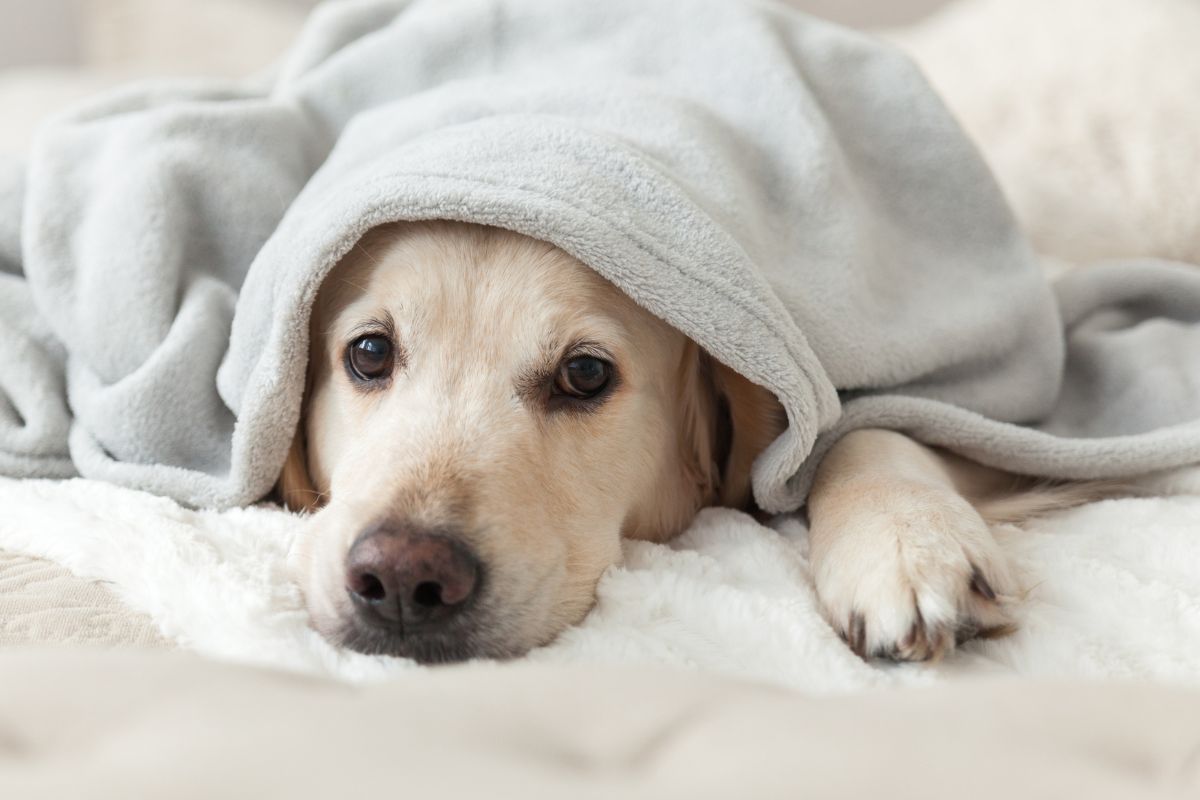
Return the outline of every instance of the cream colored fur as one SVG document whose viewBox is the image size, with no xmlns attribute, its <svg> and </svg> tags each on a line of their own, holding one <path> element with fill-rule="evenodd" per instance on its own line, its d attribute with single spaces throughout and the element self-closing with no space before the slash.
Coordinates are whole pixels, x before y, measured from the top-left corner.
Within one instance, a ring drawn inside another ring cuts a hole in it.
<svg viewBox="0 0 1200 800">
<path fill-rule="evenodd" d="M 965 0 L 909 30 L 896 32 L 890 36 L 915 58 L 982 151 L 1038 252 L 1070 264 L 1117 258 L 1155 256 L 1200 264 L 1200 193 L 1195 190 L 1200 157 L 1195 141 L 1200 128 L 1200 108 L 1194 100 L 1200 81 L 1200 4 L 1190 0 Z"/>
<path fill-rule="evenodd" d="M 548 641 L 591 609 L 599 576 L 619 560 L 621 537 L 661 542 L 681 532 L 705 505 L 749 507 L 752 459 L 781 431 L 784 417 L 771 394 L 727 369 L 577 261 L 550 245 L 500 230 L 454 223 L 393 225 L 372 231 L 328 278 L 314 308 L 305 416 L 279 482 L 288 505 L 316 512 L 292 558 L 316 628 L 332 640 L 355 644 L 347 632 L 354 612 L 345 590 L 345 556 L 358 535 L 379 523 L 449 532 L 481 556 L 487 576 L 487 595 L 475 612 L 481 619 L 466 655 L 512 655 Z M 821 609 L 859 655 L 918 661 L 942 656 L 964 638 L 1008 630 L 1012 621 L 1004 604 L 1021 591 L 979 508 L 1007 521 L 1072 504 L 1097 494 L 1088 489 L 1042 489 L 928 448 L 892 431 L 865 430 L 843 438 L 823 462 L 809 502 L 814 576 Z M 581 340 L 611 352 L 619 383 L 609 400 L 593 413 L 552 413 L 521 394 L 533 368 L 563 362 Z M 345 350 L 367 323 L 388 318 L 402 363 L 384 389 L 366 391 L 345 372 Z"/>
<path fill-rule="evenodd" d="M 472 613 L 479 619 L 467 654 L 500 656 L 525 652 L 581 619 L 594 602 L 596 581 L 620 556 L 620 537 L 660 541 L 680 533 L 704 505 L 745 502 L 750 462 L 778 431 L 769 412 L 753 412 L 741 398 L 767 395 L 711 361 L 700 349 L 558 248 L 500 230 L 449 222 L 388 226 L 370 233 L 324 284 L 312 317 L 309 386 L 303 422 L 279 486 L 289 506 L 317 511 L 293 560 L 315 624 L 328 637 L 341 640 L 353 611 L 345 590 L 344 565 L 349 546 L 369 527 L 381 522 L 448 532 L 477 552 L 484 565 L 486 592 Z M 551 375 L 581 341 L 610 352 L 617 374 L 615 389 L 594 412 L 550 411 L 535 395 L 545 387 L 528 385 L 541 368 Z M 384 389 L 366 391 L 349 378 L 343 364 L 346 348 L 367 322 L 390 319 L 402 363 Z M 719 409 L 736 398 L 738 428 L 727 431 Z"/>
<path fill-rule="evenodd" d="M 860 655 L 882 656 L 902 660 L 924 660 L 952 650 L 957 640 L 1006 629 L 1011 622 L 1002 605 L 1019 591 L 1006 558 L 971 500 L 983 498 L 982 490 L 972 498 L 966 491 L 975 481 L 973 467 L 948 459 L 896 432 L 864 429 L 845 436 L 822 462 L 809 502 L 812 562 L 817 593 L 826 617 Z"/>
</svg>

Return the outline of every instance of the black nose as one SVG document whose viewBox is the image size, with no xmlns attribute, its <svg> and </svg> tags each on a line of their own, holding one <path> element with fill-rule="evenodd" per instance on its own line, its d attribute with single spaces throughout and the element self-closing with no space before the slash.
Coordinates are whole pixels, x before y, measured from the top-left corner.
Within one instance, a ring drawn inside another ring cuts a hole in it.
<svg viewBox="0 0 1200 800">
<path fill-rule="evenodd" d="M 479 581 L 479 561 L 467 547 L 447 536 L 379 528 L 364 533 L 352 546 L 347 557 L 346 582 L 347 590 L 360 615 L 368 622 L 404 628 L 442 624 L 463 609 L 476 591 Z"/>
</svg>

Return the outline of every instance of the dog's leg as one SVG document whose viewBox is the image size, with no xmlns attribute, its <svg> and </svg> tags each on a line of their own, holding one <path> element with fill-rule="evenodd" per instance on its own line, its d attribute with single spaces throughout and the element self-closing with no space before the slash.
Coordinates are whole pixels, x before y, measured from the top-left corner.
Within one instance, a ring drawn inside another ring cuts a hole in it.
<svg viewBox="0 0 1200 800">
<path fill-rule="evenodd" d="M 910 661 L 938 658 L 966 638 L 1006 630 L 1011 622 L 1000 604 L 1016 590 L 1012 574 L 985 521 L 962 492 L 986 491 L 989 477 L 984 469 L 953 461 L 897 432 L 863 429 L 845 436 L 822 461 L 808 503 L 811 527 L 811 556 L 817 592 L 824 614 L 858 654 Z"/>
</svg>

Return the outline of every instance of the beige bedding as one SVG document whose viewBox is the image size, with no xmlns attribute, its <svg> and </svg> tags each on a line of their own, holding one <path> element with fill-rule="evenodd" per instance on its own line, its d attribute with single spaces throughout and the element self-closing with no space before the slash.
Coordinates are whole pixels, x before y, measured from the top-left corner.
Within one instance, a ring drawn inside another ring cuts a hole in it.
<svg viewBox="0 0 1200 800">
<path fill-rule="evenodd" d="M 80 579 L 61 566 L 36 558 L 0 551 L 0 648 L 42 642 L 65 644 L 100 645 L 165 646 L 165 642 L 147 616 L 128 610 L 103 583 Z"/>
<path fill-rule="evenodd" d="M 691 674 L 484 665 L 412 674 L 388 684 L 358 690 L 324 681 L 220 665 L 179 654 L 99 653 L 76 648 L 15 653 L 14 646 L 38 642 L 167 647 L 146 616 L 126 610 L 108 587 L 44 561 L 0 552 L 0 798 L 129 797 L 330 797 L 348 795 L 470 797 L 787 797 L 1200 797 L 1200 693 L 1160 686 L 1122 687 L 1024 682 L 954 684 L 933 689 L 821 699 Z M 1018 170 L 1021 130 L 1002 142 L 1003 125 L 984 143 L 1010 193 L 1046 248 L 1069 259 L 1076 253 L 1053 245 L 1056 234 L 1077 242 L 1078 230 L 1052 225 L 1044 190 L 1086 147 L 1037 161 L 1037 177 Z M 10 111 L 0 131 L 0 150 L 23 148 L 29 129 L 12 110 L 50 108 L 52 92 L 68 98 L 91 90 L 100 77 L 53 75 L 0 82 L 0 104 Z M 971 128 L 985 128 L 989 118 L 949 79 L 979 74 L 975 69 L 954 70 L 930 42 L 917 42 Z M 1098 211 L 1083 220 L 1089 230 L 1125 232 L 1125 226 L 1097 225 Z M 1155 227 L 1136 220 L 1136 246 Z M 1174 241 L 1193 239 L 1168 230 Z M 1146 177 L 1126 162 L 1126 173 Z"/>
<path fill-rule="evenodd" d="M 993 682 L 824 699 L 685 673 L 547 667 L 528 664 L 471 666 L 416 672 L 398 681 L 357 689 L 316 679 L 207 662 L 182 654 L 100 654 L 74 650 L 0 655 L 0 797 L 11 798 L 518 797 L 525 798 L 905 798 L 1156 798 L 1200 796 L 1200 693 L 1165 687 Z"/>
</svg>

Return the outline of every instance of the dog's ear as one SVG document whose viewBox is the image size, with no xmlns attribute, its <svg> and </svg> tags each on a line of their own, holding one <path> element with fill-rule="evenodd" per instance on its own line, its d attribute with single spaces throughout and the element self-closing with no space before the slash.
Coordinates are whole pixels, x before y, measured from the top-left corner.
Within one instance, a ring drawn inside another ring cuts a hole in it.
<svg viewBox="0 0 1200 800">
<path fill-rule="evenodd" d="M 300 414 L 289 450 L 275 488 L 275 496 L 290 510 L 302 512 L 315 511 L 325 503 L 326 497 L 316 489 L 309 469 L 306 422 L 313 390 L 314 372 L 314 354 L 320 349 L 310 347 L 310 359 L 306 367 Z M 310 322 L 310 345 L 319 342 L 317 323 L 321 300 L 320 294 L 313 307 Z"/>
<path fill-rule="evenodd" d="M 283 504 L 291 510 L 308 512 L 316 510 L 321 504 L 322 495 L 315 489 L 309 472 L 307 454 L 305 427 L 303 416 L 298 423 L 291 447 L 289 451 L 276 486 L 276 492 Z"/>
<path fill-rule="evenodd" d="M 734 508 L 750 508 L 752 504 L 751 467 L 756 458 L 786 428 L 786 415 L 774 394 L 750 381 L 735 371 L 707 355 L 713 388 L 717 396 L 714 458 L 719 470 L 717 497 L 721 505 Z"/>
<path fill-rule="evenodd" d="M 758 386 L 710 356 L 690 340 L 684 354 L 680 384 L 682 392 L 679 402 L 683 452 L 682 463 L 691 484 L 697 487 L 702 505 L 719 505 L 743 509 L 751 507 L 751 467 L 755 458 L 785 429 L 786 417 L 778 401 L 770 391 Z"/>
<path fill-rule="evenodd" d="M 702 506 L 718 503 L 720 481 L 721 447 L 720 434 L 721 400 L 711 367 L 715 362 L 697 345 L 689 340 L 686 345 L 680 367 L 678 407 L 679 413 L 681 458 L 680 463 L 688 485 L 696 490 L 696 499 Z"/>
</svg>

